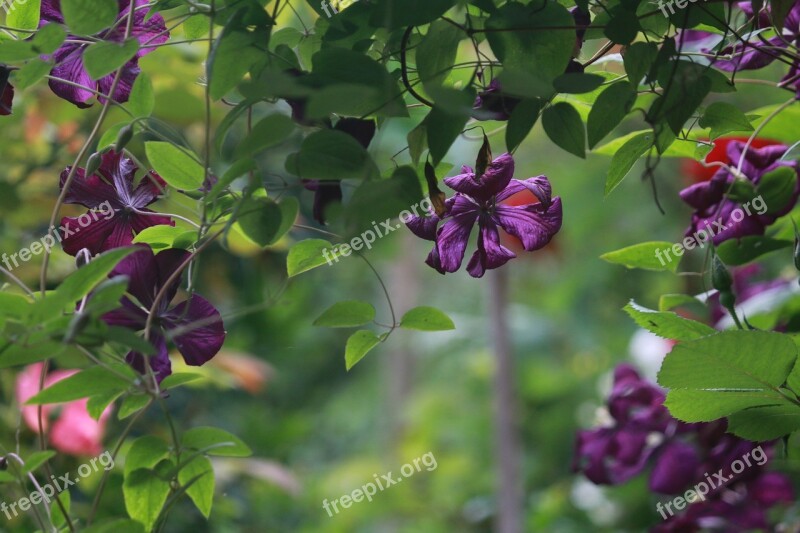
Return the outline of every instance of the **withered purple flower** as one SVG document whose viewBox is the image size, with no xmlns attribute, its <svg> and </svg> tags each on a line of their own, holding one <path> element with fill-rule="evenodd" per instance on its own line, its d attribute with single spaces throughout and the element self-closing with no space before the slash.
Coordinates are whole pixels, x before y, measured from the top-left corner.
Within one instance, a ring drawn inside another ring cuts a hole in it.
<svg viewBox="0 0 800 533">
<path fill-rule="evenodd" d="M 65 198 L 65 203 L 82 205 L 93 211 L 78 217 L 64 217 L 61 221 L 62 244 L 65 252 L 74 256 L 84 247 L 94 254 L 114 248 L 130 245 L 134 235 L 149 227 L 159 225 L 175 225 L 170 217 L 155 215 L 145 207 L 156 201 L 166 188 L 166 182 L 152 170 L 140 180 L 138 186 L 134 187 L 134 179 L 137 167 L 131 160 L 111 150 L 102 155 L 101 165 L 96 173 L 87 177 L 84 167 L 77 169 Z M 72 167 L 67 167 L 61 174 L 60 184 L 62 190 Z"/>
<path fill-rule="evenodd" d="M 180 275 L 166 289 L 165 297 L 161 299 L 155 310 L 154 327 L 148 340 L 156 347 L 156 354 L 149 357 L 148 361 L 159 381 L 171 373 L 171 366 L 166 343 L 172 341 L 188 365 L 201 366 L 216 355 L 223 345 L 226 334 L 221 316 L 212 304 L 196 294 L 191 294 L 188 299 L 174 305 L 170 304 L 177 294 L 180 283 Z M 129 278 L 128 293 L 134 297 L 135 301 L 126 296 L 121 300 L 122 308 L 105 314 L 103 318 L 107 324 L 138 330 L 145 330 L 149 310 L 153 307 L 156 296 L 165 286 L 169 279 L 190 255 L 188 251 L 176 249 L 167 249 L 155 255 L 149 246 L 139 245 L 139 250 L 128 256 L 115 268 L 110 277 L 124 275 Z M 133 351 L 127 354 L 126 360 L 141 373 L 146 373 L 146 355 Z"/>
<path fill-rule="evenodd" d="M 551 185 L 544 175 L 524 180 L 513 180 L 514 162 L 511 154 L 503 154 L 490 163 L 482 176 L 477 176 L 474 170 L 467 166 L 462 167 L 462 174 L 444 180 L 445 184 L 456 191 L 455 195 L 446 201 L 443 216 L 410 217 L 405 223 L 413 233 L 421 238 L 434 241 L 435 245 L 426 262 L 441 273 L 454 272 L 460 268 L 473 226 L 478 225 L 477 249 L 467 265 L 468 273 L 474 277 L 482 277 L 487 269 L 498 268 L 517 255 L 500 244 L 499 233 L 501 229 L 518 238 L 527 252 L 543 248 L 561 228 L 562 220 L 561 201 L 559 197 L 551 198 Z M 536 196 L 538 203 L 518 206 L 501 205 L 502 201 L 526 189 Z"/>
<path fill-rule="evenodd" d="M 55 94 L 81 108 L 90 107 L 89 101 L 96 95 L 91 90 L 106 94 L 110 92 L 115 74 L 110 74 L 94 81 L 86 71 L 83 61 L 83 55 L 88 45 L 67 41 L 52 55 L 55 65 L 50 74 L 55 77 L 60 78 L 90 89 L 86 89 L 51 79 L 49 85 Z M 157 13 L 148 18 L 149 4 L 147 0 L 135 0 L 135 10 L 130 37 L 137 39 L 141 47 L 134 57 L 123 66 L 119 81 L 113 96 L 114 101 L 122 103 L 127 101 L 134 83 L 141 70 L 138 65 L 139 59 L 170 39 L 163 17 Z M 102 41 L 121 42 L 125 41 L 125 33 L 130 5 L 130 0 L 118 0 L 119 12 L 115 25 L 93 36 Z M 61 0 L 41 0 L 41 26 L 51 23 L 64 24 L 64 19 L 61 10 Z M 68 40 L 81 40 L 77 36 L 69 35 Z M 104 102 L 104 98 L 98 97 L 99 101 Z"/>
</svg>

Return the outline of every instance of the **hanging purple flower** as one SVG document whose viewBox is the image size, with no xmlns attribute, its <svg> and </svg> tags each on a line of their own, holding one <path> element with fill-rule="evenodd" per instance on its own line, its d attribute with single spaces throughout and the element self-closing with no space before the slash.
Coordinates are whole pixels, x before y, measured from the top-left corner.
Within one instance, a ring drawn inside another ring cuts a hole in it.
<svg viewBox="0 0 800 533">
<path fill-rule="evenodd" d="M 478 278 L 483 276 L 486 270 L 500 267 L 516 255 L 499 243 L 499 228 L 520 239 L 526 252 L 543 248 L 560 229 L 562 221 L 561 201 L 559 197 L 551 198 L 551 185 L 544 175 L 524 180 L 513 180 L 514 162 L 511 154 L 503 154 L 490 163 L 482 176 L 477 176 L 472 168 L 467 166 L 462 167 L 462 174 L 444 180 L 445 184 L 456 191 L 455 195 L 446 201 L 444 214 L 441 218 L 431 213 L 425 217 L 411 217 L 405 221 L 410 230 L 418 237 L 436 242 L 426 262 L 441 273 L 454 272 L 460 268 L 473 226 L 478 225 L 478 236 L 477 249 L 467 265 L 468 274 Z M 540 202 L 532 204 L 517 206 L 500 205 L 502 201 L 524 190 L 530 190 Z M 440 228 L 438 222 L 444 222 Z"/>
<path fill-rule="evenodd" d="M 14 94 L 14 87 L 8 82 L 11 71 L 11 69 L 4 65 L 0 65 L 0 116 L 10 115 L 12 111 L 12 107 Z"/>
<path fill-rule="evenodd" d="M 155 311 L 153 327 L 149 340 L 157 350 L 148 360 L 159 382 L 171 373 L 171 364 L 168 356 L 167 341 L 172 341 L 188 365 L 201 366 L 216 355 L 223 345 L 226 333 L 220 314 L 212 304 L 196 294 L 191 294 L 188 299 L 171 306 L 180 284 L 180 276 L 170 284 Z M 144 331 L 148 316 L 147 310 L 151 309 L 156 296 L 176 270 L 186 261 L 190 254 L 186 250 L 168 249 L 154 255 L 152 249 L 145 245 L 138 245 L 139 250 L 124 259 L 108 277 L 124 275 L 129 278 L 128 293 L 135 298 L 135 302 L 126 296 L 121 301 L 122 307 L 103 316 L 106 324 Z M 146 373 L 144 354 L 133 351 L 127 354 L 126 360 L 141 373 Z"/>
<path fill-rule="evenodd" d="M 148 0 L 136 0 L 132 28 L 130 37 L 137 39 L 142 48 L 123 66 L 118 85 L 113 96 L 114 100 L 121 103 L 128 101 L 133 84 L 141 71 L 137 61 L 170 38 L 163 18 L 158 12 L 148 18 L 149 4 Z M 111 89 L 115 74 L 110 74 L 98 80 L 93 80 L 84 67 L 83 54 L 88 45 L 68 42 L 62 45 L 53 55 L 55 65 L 50 74 L 55 77 L 66 80 L 107 95 Z M 96 96 L 92 91 L 50 79 L 49 85 L 55 94 L 81 108 L 90 107 L 89 100 Z M 115 25 L 93 36 L 101 41 L 120 42 L 125 41 L 125 33 L 130 5 L 130 0 L 118 0 L 119 12 Z M 61 0 L 42 0 L 40 27 L 49 23 L 65 24 L 61 10 Z M 81 38 L 69 34 L 68 39 L 76 40 Z M 106 100 L 101 97 L 97 97 L 101 103 Z"/>
<path fill-rule="evenodd" d="M 800 194 L 800 176 L 798 176 L 798 183 L 786 207 L 779 211 L 767 214 L 767 207 L 762 197 L 761 202 L 751 201 L 746 210 L 740 204 L 728 198 L 726 194 L 736 179 L 726 168 L 720 168 L 709 181 L 691 185 L 680 192 L 681 199 L 695 209 L 690 226 L 684 235 L 690 236 L 702 233 L 713 235 L 712 240 L 716 245 L 733 238 L 740 238 L 751 235 L 763 235 L 766 227 L 791 210 Z M 782 166 L 797 168 L 797 163 L 788 161 L 779 161 L 788 148 L 784 145 L 772 145 L 761 148 L 748 148 L 740 172 L 755 185 L 759 183 L 762 176 Z M 727 147 L 728 165 L 734 167 L 738 166 L 745 144 L 739 141 L 731 141 Z"/>
<path fill-rule="evenodd" d="M 521 101 L 521 99 L 506 95 L 502 91 L 502 87 L 500 81 L 496 78 L 491 80 L 489 86 L 484 90 L 478 93 L 472 108 L 476 111 L 475 118 L 482 120 L 495 120 L 504 121 L 509 119 L 511 114 L 515 108 Z"/>
<path fill-rule="evenodd" d="M 87 176 L 84 168 L 77 168 L 64 202 L 83 205 L 91 210 L 79 217 L 64 217 L 61 221 L 62 244 L 65 252 L 74 256 L 84 247 L 94 254 L 114 248 L 130 245 L 134 235 L 151 226 L 175 224 L 170 217 L 142 213 L 154 213 L 145 207 L 156 201 L 166 188 L 166 182 L 152 170 L 140 180 L 138 186 L 134 187 L 134 177 L 138 167 L 131 160 L 111 150 L 102 155 L 102 161 L 97 173 Z M 70 172 L 71 166 L 62 171 L 60 183 L 62 190 Z"/>
</svg>

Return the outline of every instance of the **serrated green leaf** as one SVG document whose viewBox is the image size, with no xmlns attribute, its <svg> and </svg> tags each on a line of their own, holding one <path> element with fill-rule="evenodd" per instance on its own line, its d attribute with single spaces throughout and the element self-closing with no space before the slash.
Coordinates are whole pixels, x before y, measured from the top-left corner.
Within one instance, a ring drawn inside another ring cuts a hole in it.
<svg viewBox="0 0 800 533">
<path fill-rule="evenodd" d="M 663 338 L 680 341 L 689 341 L 717 333 L 715 329 L 702 323 L 682 317 L 672 312 L 651 310 L 640 306 L 632 300 L 623 308 L 631 318 L 641 327 Z"/>
</svg>

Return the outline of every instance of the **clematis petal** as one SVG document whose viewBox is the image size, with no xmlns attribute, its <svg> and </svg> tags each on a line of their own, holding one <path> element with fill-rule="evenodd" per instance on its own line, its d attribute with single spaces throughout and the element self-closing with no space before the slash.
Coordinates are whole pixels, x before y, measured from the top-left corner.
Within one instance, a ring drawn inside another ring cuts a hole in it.
<svg viewBox="0 0 800 533">
<path fill-rule="evenodd" d="M 431 241 L 435 241 L 437 237 L 437 229 L 438 225 L 441 220 L 438 216 L 432 214 L 428 216 L 410 216 L 405 223 L 406 225 L 413 234 L 422 239 Z"/>
<path fill-rule="evenodd" d="M 649 482 L 649 486 L 652 491 L 664 494 L 678 494 L 685 490 L 698 476 L 701 463 L 697 452 L 693 446 L 682 441 L 674 440 L 665 445 L 660 452 L 652 470 Z"/>
<path fill-rule="evenodd" d="M 497 205 L 493 216 L 494 222 L 510 234 L 520 239 L 526 251 L 531 251 L 539 249 L 546 245 L 560 229 L 562 224 L 562 206 L 560 197 L 555 197 L 548 209 L 542 204 L 534 204 L 527 206 L 515 206 Z"/>
<path fill-rule="evenodd" d="M 479 208 L 465 196 L 457 196 L 450 213 L 451 215 L 439 230 L 436 243 L 441 267 L 446 272 L 455 272 L 460 268 L 471 231 L 479 215 Z"/>
<path fill-rule="evenodd" d="M 492 269 L 500 267 L 516 256 L 515 254 L 500 244 L 498 228 L 493 221 L 487 217 L 481 217 L 479 224 L 479 234 L 477 244 L 477 249 L 474 253 L 467 266 L 467 270 L 470 275 L 476 278 L 482 277 L 487 269 Z"/>
<path fill-rule="evenodd" d="M 59 78 L 73 83 L 69 84 L 50 78 L 49 85 L 52 91 L 58 96 L 74 104 L 80 108 L 87 108 L 91 106 L 88 102 L 96 95 L 92 90 L 97 90 L 97 84 L 89 75 L 84 66 L 82 55 L 85 45 L 74 45 L 68 44 L 61 47 L 54 55 L 56 63 L 50 73 L 53 78 Z"/>
<path fill-rule="evenodd" d="M 122 68 L 118 83 L 114 92 L 112 99 L 119 103 L 124 103 L 128 101 L 133 85 L 141 71 L 136 60 L 132 60 L 125 64 Z M 105 95 L 109 95 L 116 73 L 114 73 L 100 79 L 97 83 L 99 92 Z M 101 104 L 106 102 L 105 96 L 98 96 L 98 100 Z"/>
<path fill-rule="evenodd" d="M 159 282 L 158 266 L 152 250 L 148 245 L 137 245 L 138 250 L 125 257 L 114 269 L 109 277 L 123 275 L 129 277 L 128 293 L 134 296 L 140 304 L 148 308 L 152 307 L 155 295 L 159 287 Z"/>
<path fill-rule="evenodd" d="M 218 353 L 224 342 L 225 332 L 221 316 L 213 305 L 200 296 L 193 294 L 189 299 L 177 305 L 162 317 L 166 327 L 167 331 L 188 365 L 199 366 L 205 363 Z"/>
<path fill-rule="evenodd" d="M 499 203 L 516 194 L 525 190 L 531 191 L 541 203 L 547 206 L 551 203 L 552 188 L 548 178 L 543 175 L 535 177 L 524 180 L 511 180 L 506 188 L 496 196 L 496 202 Z"/>
<path fill-rule="evenodd" d="M 41 0 L 40 17 L 42 22 L 53 22 L 63 24 L 64 22 L 63 16 L 61 13 L 61 0 Z"/>
<path fill-rule="evenodd" d="M 471 197 L 480 202 L 487 202 L 507 187 L 514 173 L 514 160 L 510 154 L 506 153 L 500 156 L 490 163 L 482 176 L 477 180 L 474 172 L 466 172 L 456 176 L 443 179 L 445 184 L 456 191 Z"/>
<path fill-rule="evenodd" d="M 168 249 L 162 251 L 155 255 L 155 261 L 157 268 L 157 282 L 156 284 L 159 289 L 164 286 L 173 274 L 186 260 L 190 255 L 189 251 L 177 249 Z M 164 297 L 161 304 L 165 309 L 174 297 L 180 285 L 181 278 L 179 275 L 171 284 Z"/>
<path fill-rule="evenodd" d="M 357 140 L 365 149 L 369 146 L 376 132 L 376 125 L 374 120 L 367 120 L 355 118 L 342 118 L 336 123 L 335 130 L 346 133 Z"/>
<path fill-rule="evenodd" d="M 166 190 L 167 186 L 166 182 L 154 171 L 150 171 L 147 175 L 145 175 L 131 195 L 131 201 L 134 206 L 138 208 L 146 207 L 157 200 L 159 196 L 163 195 Z"/>
<path fill-rule="evenodd" d="M 62 218 L 59 232 L 62 237 L 63 250 L 69 255 L 76 256 L 81 249 L 86 248 L 94 255 L 108 248 L 107 243 L 119 226 L 118 220 L 99 218 L 95 220 L 89 215 L 90 224 L 83 226 L 80 221 L 81 217 L 66 217 Z"/>
<path fill-rule="evenodd" d="M 147 215 L 135 214 L 130 217 L 130 224 L 135 235 L 150 227 L 161 225 L 175 226 L 175 222 L 170 217 L 158 215 Z M 148 213 L 152 213 L 152 211 L 148 209 L 141 209 L 142 212 Z"/>
<path fill-rule="evenodd" d="M 144 363 L 148 362 L 158 382 L 160 382 L 172 373 L 171 366 L 165 339 L 159 334 L 153 336 L 152 342 L 156 349 L 156 353 L 151 356 L 147 356 L 138 352 L 129 352 L 126 356 L 126 361 L 136 370 L 142 374 L 148 374 Z"/>
<path fill-rule="evenodd" d="M 108 200 L 113 207 L 121 207 L 114 187 L 97 174 L 87 177 L 84 169 L 80 167 L 76 170 L 65 197 L 65 203 L 70 204 L 79 204 L 91 209 L 95 209 Z M 68 167 L 61 173 L 60 180 L 60 187 L 62 191 L 72 167 Z"/>
<path fill-rule="evenodd" d="M 123 298 L 121 302 L 122 306 L 118 309 L 105 313 L 102 317 L 103 321 L 108 324 L 114 326 L 118 326 L 136 330 L 145 328 L 147 317 L 147 313 L 127 298 Z"/>
<path fill-rule="evenodd" d="M 7 67 L 0 64 L 0 116 L 10 115 L 12 113 L 12 109 L 14 93 L 14 88 L 8 81 L 11 70 Z"/>
<path fill-rule="evenodd" d="M 168 41 L 170 35 L 162 15 L 157 12 L 148 17 L 150 10 L 145 8 L 150 0 L 136 0 L 134 18 L 130 36 L 138 40 L 141 46 L 135 58 L 142 57 L 155 50 L 158 46 Z M 125 40 L 125 24 L 118 24 L 103 37 L 107 40 L 121 42 Z M 127 20 L 130 4 L 129 0 L 119 0 L 120 12 L 116 20 Z"/>
<path fill-rule="evenodd" d="M 103 244 L 100 251 L 102 252 L 131 245 L 133 241 L 133 230 L 130 221 L 125 217 L 120 215 L 115 219 L 100 219 L 101 221 L 113 223 L 113 230 L 106 239 Z"/>
</svg>

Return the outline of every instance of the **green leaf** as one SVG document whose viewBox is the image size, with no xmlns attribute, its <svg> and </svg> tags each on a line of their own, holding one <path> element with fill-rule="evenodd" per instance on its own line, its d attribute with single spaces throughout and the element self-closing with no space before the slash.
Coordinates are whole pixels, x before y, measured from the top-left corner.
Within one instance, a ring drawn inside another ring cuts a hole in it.
<svg viewBox="0 0 800 533">
<path fill-rule="evenodd" d="M 780 333 L 745 330 L 734 330 L 721 332 L 695 340 L 679 343 L 665 358 L 658 376 L 658 383 L 670 389 L 665 405 L 669 408 L 672 415 L 681 420 L 689 422 L 708 421 L 727 416 L 746 408 L 785 404 L 787 400 L 778 389 L 786 380 L 797 358 L 797 347 L 789 337 Z"/>
<path fill-rule="evenodd" d="M 757 442 L 771 441 L 800 429 L 800 407 L 791 403 L 786 403 L 780 405 L 750 408 L 733 414 L 728 417 L 728 424 L 727 431 L 741 438 Z"/>
<path fill-rule="evenodd" d="M 680 306 L 693 304 L 696 305 L 704 305 L 698 299 L 692 296 L 684 294 L 664 294 L 659 299 L 659 311 L 668 311 Z"/>
<path fill-rule="evenodd" d="M 261 247 L 272 245 L 282 238 L 291 228 L 297 217 L 299 209 L 299 202 L 293 197 L 285 197 L 280 204 L 268 198 L 250 196 L 244 199 L 237 216 L 237 225 L 248 238 Z"/>
<path fill-rule="evenodd" d="M 566 102 L 560 102 L 545 109 L 542 115 L 542 123 L 545 131 L 550 139 L 557 145 L 568 152 L 585 159 L 585 152 L 586 138 L 584 126 L 579 114 L 572 105 Z"/>
<path fill-rule="evenodd" d="M 635 162 L 653 146 L 653 136 L 651 132 L 646 132 L 637 135 L 628 140 L 613 156 L 608 171 L 604 193 L 606 197 L 617 188 L 632 168 Z"/>
<path fill-rule="evenodd" d="M 557 77 L 553 82 L 553 87 L 560 93 L 576 94 L 589 93 L 601 86 L 605 80 L 603 76 L 585 73 L 566 73 Z"/>
<path fill-rule="evenodd" d="M 663 338 L 672 340 L 683 341 L 693 340 L 717 333 L 715 329 L 700 322 L 684 318 L 672 312 L 664 311 L 656 311 L 642 307 L 632 300 L 623 308 L 639 326 Z"/>
<path fill-rule="evenodd" d="M 43 27 L 34 35 L 33 42 L 35 51 L 40 54 L 51 54 L 57 50 L 65 40 L 67 36 L 66 32 L 62 26 L 58 24 L 48 24 Z"/>
<path fill-rule="evenodd" d="M 598 97 L 589 114 L 587 124 L 589 148 L 594 148 L 604 137 L 618 126 L 632 108 L 637 96 L 636 90 L 627 82 L 617 82 L 607 87 Z"/>
<path fill-rule="evenodd" d="M 162 510 L 170 491 L 170 484 L 163 480 L 150 470 L 144 469 L 139 469 L 126 474 L 123 484 L 123 492 L 126 510 L 131 518 L 143 524 L 146 531 L 151 531 Z"/>
<path fill-rule="evenodd" d="M 772 214 L 778 213 L 784 209 L 792 199 L 797 181 L 797 172 L 794 167 L 788 167 L 784 166 L 771 171 L 765 174 L 761 177 L 757 186 L 756 191 L 763 201 L 761 203 L 766 205 L 766 214 Z"/>
<path fill-rule="evenodd" d="M 654 43 L 636 42 L 627 47 L 624 56 L 624 67 L 629 81 L 634 87 L 638 87 L 640 83 L 651 68 L 658 54 L 658 46 Z"/>
<path fill-rule="evenodd" d="M 185 491 L 205 518 L 209 517 L 213 502 L 215 479 L 212 465 L 208 458 L 201 455 L 193 458 L 189 462 L 182 466 L 178 473 L 178 480 L 181 485 L 184 486 L 191 482 L 191 485 Z"/>
<path fill-rule="evenodd" d="M 641 28 L 638 17 L 636 16 L 635 12 L 627 10 L 621 6 L 612 13 L 612 18 L 608 21 L 604 30 L 604 33 L 613 43 L 625 45 L 630 44 L 636 37 Z"/>
<path fill-rule="evenodd" d="M 666 241 L 651 241 L 634 245 L 627 247 L 601 255 L 600 258 L 608 262 L 625 266 L 631 269 L 637 268 L 658 271 L 669 271 L 676 272 L 679 264 L 679 259 L 663 252 L 670 249 L 675 245 Z M 662 257 L 663 261 L 658 258 Z"/>
<path fill-rule="evenodd" d="M 98 420 L 107 407 L 123 394 L 123 392 L 118 390 L 113 390 L 92 396 L 88 399 L 86 407 L 89 414 L 94 420 Z"/>
<path fill-rule="evenodd" d="M 41 0 L 12 0 L 4 5 L 7 14 L 6 21 L 6 25 L 15 28 L 26 30 L 34 30 L 38 28 L 40 18 Z M 27 34 L 20 33 L 27 38 Z"/>
<path fill-rule="evenodd" d="M 769 237 L 759 236 L 747 236 L 740 239 L 730 239 L 717 246 L 716 251 L 720 258 L 726 265 L 737 266 L 746 264 L 765 254 L 775 251 L 791 247 L 794 243 L 788 240 L 774 239 Z"/>
<path fill-rule="evenodd" d="M 438 309 L 431 307 L 420 306 L 409 310 L 402 318 L 400 324 L 401 328 L 425 331 L 436 331 L 451 330 L 455 329 L 454 323 L 445 313 Z"/>
<path fill-rule="evenodd" d="M 145 143 L 145 151 L 149 161 L 157 173 L 170 185 L 180 190 L 196 190 L 202 186 L 205 176 L 203 167 L 196 158 L 179 149 L 170 142 L 150 141 Z"/>
<path fill-rule="evenodd" d="M 52 62 L 42 60 L 37 58 L 30 61 L 24 65 L 18 70 L 12 72 L 12 80 L 18 90 L 22 90 L 26 89 L 34 85 L 50 72 L 53 66 Z"/>
<path fill-rule="evenodd" d="M 130 386 L 129 382 L 103 367 L 94 366 L 55 383 L 34 396 L 27 401 L 25 405 L 34 405 L 67 402 L 113 391 L 125 391 Z"/>
<path fill-rule="evenodd" d="M 370 303 L 356 300 L 338 302 L 329 308 L 318 317 L 313 323 L 314 326 L 327 327 L 357 327 L 368 323 L 374 320 L 375 316 L 375 309 Z"/>
<path fill-rule="evenodd" d="M 42 317 L 55 315 L 66 307 L 74 304 L 85 296 L 100 283 L 106 280 L 107 276 L 120 261 L 135 250 L 131 248 L 119 248 L 104 253 L 97 256 L 88 264 L 80 268 L 65 279 L 54 293 L 36 303 L 36 316 Z"/>
<path fill-rule="evenodd" d="M 404 212 L 413 208 L 418 209 L 419 204 L 423 197 L 423 192 L 416 172 L 411 166 L 402 166 L 395 170 L 390 179 L 364 182 L 356 189 L 345 209 L 345 222 L 348 235 L 359 235 L 349 243 L 354 251 L 360 251 L 365 245 L 368 250 L 375 241 L 388 233 L 388 229 L 381 226 L 376 233 L 374 226 L 377 222 L 396 218 Z M 395 230 L 401 227 L 399 223 L 394 225 Z M 386 230 L 383 234 L 381 229 Z"/>
<path fill-rule="evenodd" d="M 292 277 L 330 262 L 323 254 L 327 251 L 327 255 L 332 258 L 334 254 L 330 253 L 333 246 L 330 242 L 320 239 L 309 239 L 298 242 L 290 250 L 287 259 L 287 268 L 288 276 Z"/>
<path fill-rule="evenodd" d="M 746 116 L 739 108 L 730 104 L 722 102 L 715 102 L 708 106 L 704 112 L 698 123 L 701 128 L 710 128 L 710 139 L 714 140 L 723 135 L 733 132 L 749 132 L 754 130 Z"/>
<path fill-rule="evenodd" d="M 287 139 L 294 130 L 294 123 L 288 116 L 276 113 L 268 116 L 257 123 L 252 130 L 242 142 L 237 146 L 236 153 L 236 157 L 239 158 L 251 156 L 263 150 L 279 144 Z"/>
<path fill-rule="evenodd" d="M 548 29 L 546 27 L 574 26 L 574 19 L 564 7 L 555 2 L 548 2 L 525 5 L 517 2 L 508 2 L 492 14 L 486 22 L 487 30 L 486 37 L 495 55 L 503 64 L 504 68 L 524 72 L 541 79 L 548 84 L 557 77 L 564 73 L 571 56 L 575 43 L 575 34 L 568 31 Z"/>
<path fill-rule="evenodd" d="M 305 138 L 298 153 L 290 155 L 286 162 L 286 169 L 301 178 L 326 180 L 339 179 L 368 179 L 379 175 L 377 167 L 363 146 L 351 136 L 340 131 L 328 130 L 320 130 L 309 135 Z"/>
<path fill-rule="evenodd" d="M 130 96 L 127 105 L 134 117 L 147 117 L 151 115 L 155 106 L 155 96 L 151 78 L 145 73 L 140 73 L 137 77 L 132 88 Z"/>
<path fill-rule="evenodd" d="M 50 506 L 51 512 L 51 518 L 53 523 L 58 529 L 66 525 L 66 518 L 61 510 L 61 508 L 56 500 L 56 496 L 68 513 L 70 512 L 71 502 L 71 498 L 69 488 L 64 488 L 66 489 L 60 492 L 52 498 L 52 502 Z M 87 531 L 85 528 L 83 531 Z"/>
<path fill-rule="evenodd" d="M 133 243 L 145 243 L 151 246 L 155 252 L 169 248 L 183 248 L 183 246 L 177 246 L 176 243 L 185 244 L 183 243 L 192 244 L 197 235 L 197 231 L 189 231 L 181 227 L 165 225 L 159 225 L 146 228 L 134 237 Z M 192 240 L 187 241 L 187 237 L 192 237 Z"/>
<path fill-rule="evenodd" d="M 420 26 L 433 21 L 442 15 L 453 6 L 452 0 L 385 0 L 372 5 L 370 23 L 375 27 L 397 28 L 409 26 Z"/>
<path fill-rule="evenodd" d="M 115 22 L 119 12 L 119 7 L 116 0 L 65 0 L 60 7 L 66 23 L 72 33 L 80 35 L 91 35 L 99 33 L 103 29 L 111 27 Z"/>
<path fill-rule="evenodd" d="M 124 474 L 126 478 L 133 472 L 140 469 L 151 469 L 157 465 L 160 461 L 169 455 L 169 447 L 165 441 L 158 437 L 148 435 L 137 438 L 133 441 L 126 455 L 125 459 Z"/>
<path fill-rule="evenodd" d="M 118 420 L 123 420 L 145 408 L 150 402 L 151 396 L 144 394 L 132 394 L 127 396 L 122 400 L 117 416 Z"/>
<path fill-rule="evenodd" d="M 98 80 L 115 71 L 121 67 L 133 57 L 139 49 L 139 41 L 133 37 L 120 43 L 113 41 L 101 41 L 88 46 L 83 54 L 84 65 L 92 80 Z"/>
<path fill-rule="evenodd" d="M 416 60 L 418 75 L 425 89 L 430 95 L 431 89 L 442 85 L 449 74 L 455 61 L 459 43 L 466 36 L 461 29 L 443 20 L 437 20 L 430 25 L 427 33 L 416 49 Z"/>
<path fill-rule="evenodd" d="M 381 342 L 381 339 L 371 331 L 367 330 L 359 330 L 349 337 L 346 344 L 345 355 L 346 368 L 349 372 L 367 353 Z"/>
<path fill-rule="evenodd" d="M 51 450 L 45 450 L 43 451 L 35 452 L 24 459 L 25 465 L 22 472 L 26 474 L 29 473 L 34 472 L 47 461 L 52 457 L 56 456 L 56 452 Z"/>
<path fill-rule="evenodd" d="M 531 131 L 537 120 L 543 106 L 542 100 L 538 99 L 526 99 L 517 104 L 511 114 L 507 125 L 506 134 L 506 141 L 507 151 L 511 152 L 518 147 Z"/>
<path fill-rule="evenodd" d="M 232 30 L 226 27 L 220 34 L 213 46 L 212 51 L 208 59 L 207 76 L 210 81 L 209 90 L 211 97 L 215 100 L 219 100 L 239 83 L 254 63 L 264 57 L 264 52 L 258 49 L 256 45 L 261 36 L 257 34 Z"/>
<path fill-rule="evenodd" d="M 440 107 L 435 105 L 425 120 L 427 135 L 431 158 L 434 165 L 438 165 L 445 156 L 452 145 L 461 133 L 469 117 L 464 114 L 453 114 L 446 111 Z"/>
<path fill-rule="evenodd" d="M 184 448 L 194 449 L 210 455 L 237 457 L 245 457 L 250 456 L 252 452 L 249 447 L 236 436 L 222 429 L 211 427 L 195 427 L 185 432 L 180 440 Z"/>
<path fill-rule="evenodd" d="M 160 387 L 165 390 L 169 389 L 173 389 L 183 385 L 203 378 L 204 376 L 198 373 L 181 372 L 172 374 L 163 380 Z"/>
</svg>

